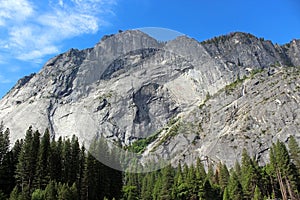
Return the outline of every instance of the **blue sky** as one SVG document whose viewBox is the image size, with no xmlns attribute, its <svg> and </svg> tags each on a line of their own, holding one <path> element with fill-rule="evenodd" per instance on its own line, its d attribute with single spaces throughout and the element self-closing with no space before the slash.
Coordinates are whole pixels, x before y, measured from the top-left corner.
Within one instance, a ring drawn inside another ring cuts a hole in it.
<svg viewBox="0 0 300 200">
<path fill-rule="evenodd" d="M 236 31 L 248 32 L 260 37 L 271 40 L 275 43 L 284 44 L 293 39 L 300 39 L 300 3 L 296 0 L 253 0 L 249 1 L 227 0 L 214 0 L 210 1 L 196 0 L 81 0 L 0 0 L 0 97 L 4 95 L 16 82 L 20 78 L 33 72 L 38 72 L 46 61 L 50 58 L 71 48 L 85 49 L 94 46 L 104 34 L 111 34 L 123 30 L 145 27 L 161 27 L 175 30 L 201 41 L 220 35 Z"/>
</svg>

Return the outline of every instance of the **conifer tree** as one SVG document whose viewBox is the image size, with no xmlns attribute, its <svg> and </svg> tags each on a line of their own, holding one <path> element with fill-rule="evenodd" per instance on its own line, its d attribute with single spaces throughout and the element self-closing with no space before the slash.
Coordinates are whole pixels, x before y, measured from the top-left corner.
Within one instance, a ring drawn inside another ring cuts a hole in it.
<svg viewBox="0 0 300 200">
<path fill-rule="evenodd" d="M 72 137 L 70 150 L 71 152 L 70 166 L 72 166 L 69 172 L 68 182 L 72 184 L 74 183 L 78 183 L 79 172 L 80 162 L 80 148 L 79 144 L 78 139 L 74 134 Z"/>
<path fill-rule="evenodd" d="M 228 185 L 228 190 L 230 198 L 230 199 L 234 200 L 238 200 L 243 199 L 243 190 L 242 185 L 241 185 L 235 172 L 233 171 L 230 177 Z"/>
<path fill-rule="evenodd" d="M 223 196 L 223 200 L 230 200 L 230 197 L 227 186 L 224 190 Z"/>
<path fill-rule="evenodd" d="M 219 166 L 220 170 L 219 179 L 219 184 L 221 188 L 221 189 L 223 192 L 225 188 L 228 184 L 230 175 L 229 176 L 229 172 L 226 165 L 224 164 L 220 164 L 220 168 Z"/>
<path fill-rule="evenodd" d="M 63 153 L 63 144 L 62 139 L 63 138 L 59 137 L 58 141 L 53 140 L 51 143 L 50 147 L 49 164 L 49 172 L 50 178 L 51 180 L 55 180 L 57 182 L 61 182 L 62 180 L 62 172 L 63 162 L 62 164 L 63 158 L 62 159 Z"/>
<path fill-rule="evenodd" d="M 167 165 L 166 167 L 162 169 L 162 185 L 160 194 L 160 198 L 164 200 L 167 200 L 172 199 L 172 187 L 174 183 L 174 179 L 173 168 L 172 169 L 171 165 Z"/>
<path fill-rule="evenodd" d="M 58 198 L 56 199 L 61 200 L 74 200 L 78 199 L 77 192 L 76 184 L 74 183 L 70 188 L 67 183 L 61 184 L 60 182 L 57 187 L 58 189 L 57 188 L 58 194 Z"/>
<path fill-rule="evenodd" d="M 31 200 L 45 200 L 45 192 L 44 191 L 40 189 L 36 189 L 32 194 Z"/>
<path fill-rule="evenodd" d="M 152 193 L 154 185 L 155 180 L 154 179 L 154 173 L 147 173 L 144 177 L 142 182 L 141 197 L 145 200 L 152 200 Z"/>
<path fill-rule="evenodd" d="M 241 174 L 241 182 L 243 189 L 244 196 L 249 199 L 251 199 L 253 196 L 256 184 L 258 184 L 258 177 L 257 179 L 258 174 L 255 168 L 253 161 L 250 157 L 246 149 L 244 149 L 242 153 L 242 157 Z"/>
<path fill-rule="evenodd" d="M 96 159 L 88 151 L 87 155 L 85 167 L 83 183 L 84 186 L 82 194 L 83 198 L 88 200 L 97 199 L 97 191 L 100 192 L 99 190 L 102 189 L 98 187 L 97 178 Z"/>
<path fill-rule="evenodd" d="M 288 144 L 290 155 L 291 160 L 295 165 L 298 171 L 299 174 L 300 170 L 300 148 L 295 138 L 293 137 L 295 136 L 291 136 L 289 139 Z"/>
<path fill-rule="evenodd" d="M 71 178 L 72 168 L 75 166 L 72 166 L 72 157 L 71 146 L 71 142 L 69 138 L 67 138 L 67 139 L 63 141 L 62 158 L 62 183 L 67 183 L 72 184 Z"/>
<path fill-rule="evenodd" d="M 50 200 L 57 199 L 57 184 L 56 182 L 52 180 L 53 181 L 50 181 L 47 185 L 45 189 L 45 193 L 44 194 L 45 200 Z"/>
<path fill-rule="evenodd" d="M 34 188 L 33 187 L 33 183 L 36 173 L 36 171 L 37 155 L 39 151 L 40 134 L 37 130 L 33 136 L 33 131 L 31 127 L 27 130 L 25 138 L 24 143 L 24 145 L 23 145 L 19 156 L 18 161 L 16 172 L 16 178 L 17 182 L 21 189 L 22 193 L 23 196 L 27 199 L 29 199 Z"/>
<path fill-rule="evenodd" d="M 255 187 L 255 188 L 253 200 L 263 200 L 263 197 L 261 192 L 258 186 Z"/>
<path fill-rule="evenodd" d="M 293 199 L 297 199 L 299 195 L 298 194 L 297 173 L 297 171 L 293 166 L 290 159 L 288 151 L 284 143 L 278 140 L 276 144 L 273 144 L 270 153 L 270 161 L 275 173 L 279 184 L 282 197 L 284 200 L 289 198 Z"/>
<path fill-rule="evenodd" d="M 156 180 L 153 191 L 152 196 L 153 200 L 159 200 L 160 198 L 160 194 L 162 187 L 162 178 L 161 173 L 158 173 L 157 177 L 156 175 Z"/>
<path fill-rule="evenodd" d="M 14 187 L 15 183 L 14 178 L 14 168 L 13 155 L 12 151 L 9 151 L 10 140 L 9 139 L 10 133 L 9 129 L 6 129 L 3 133 L 2 126 L 0 123 L 0 193 L 1 191 L 3 192 L 3 196 L 8 196 Z"/>
<path fill-rule="evenodd" d="M 41 139 L 41 143 L 38 155 L 37 171 L 36 180 L 37 188 L 44 189 L 47 185 L 50 179 L 49 168 L 49 159 L 51 150 L 50 143 L 50 134 L 48 129 L 47 128 L 44 134 Z"/>
</svg>

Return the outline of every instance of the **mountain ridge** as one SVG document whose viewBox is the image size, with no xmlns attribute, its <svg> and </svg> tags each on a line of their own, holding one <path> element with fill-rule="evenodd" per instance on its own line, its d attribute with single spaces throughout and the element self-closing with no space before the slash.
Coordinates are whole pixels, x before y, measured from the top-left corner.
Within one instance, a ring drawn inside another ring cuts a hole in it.
<svg viewBox="0 0 300 200">
<path fill-rule="evenodd" d="M 269 86 L 257 79 L 258 74 L 262 75 L 267 81 L 271 77 L 276 77 L 279 83 L 290 85 L 277 77 L 278 73 L 288 73 L 283 71 L 290 66 L 300 66 L 300 40 L 293 40 L 289 43 L 280 46 L 269 41 L 258 38 L 250 34 L 238 32 L 200 42 L 186 36 L 180 36 L 168 42 L 159 42 L 145 33 L 134 29 L 113 35 L 105 36 L 92 48 L 82 50 L 72 49 L 49 60 L 39 72 L 23 78 L 0 101 L 0 120 L 12 131 L 12 141 L 22 137 L 26 129 L 31 126 L 36 129 L 44 129 L 48 126 L 53 137 L 76 135 L 83 141 L 89 142 L 95 135 L 102 134 L 106 137 L 125 146 L 131 145 L 135 141 L 142 138 L 146 138 L 153 133 L 167 126 L 171 120 L 179 117 L 191 123 L 193 128 L 202 119 L 207 122 L 216 121 L 221 121 L 229 111 L 225 110 L 218 116 L 213 115 L 209 109 L 210 117 L 198 110 L 201 106 L 213 99 L 219 104 L 210 103 L 216 107 L 225 101 L 214 96 L 236 84 L 243 87 L 238 91 L 231 87 L 231 91 L 239 94 L 248 87 L 246 83 L 254 82 L 250 88 L 256 88 L 255 82 L 261 87 L 265 87 L 267 91 L 274 86 Z M 168 144 L 161 140 L 152 141 L 152 146 L 157 143 L 155 151 L 164 156 L 163 149 L 168 149 L 170 154 L 187 152 L 192 151 L 190 160 L 185 156 L 186 162 L 192 162 L 193 155 L 216 157 L 208 151 L 211 141 L 223 139 L 220 135 L 201 124 L 203 132 L 211 138 L 206 143 L 193 138 L 201 137 L 188 128 L 181 128 L 182 134 L 172 134 L 167 131 L 161 133 L 160 139 L 167 138 Z M 215 152 L 220 159 L 232 164 L 235 158 Z M 290 104 L 295 109 L 289 112 L 296 116 L 292 124 L 297 127 L 298 114 L 299 110 L 296 105 Z M 233 108 L 238 100 L 228 95 L 223 96 Z M 189 147 L 186 151 L 184 144 L 190 144 L 194 142 L 198 148 Z M 244 98 L 242 104 L 252 105 L 251 100 Z M 178 149 L 173 146 L 174 153 L 170 152 L 171 145 L 178 144 Z M 195 120 L 191 120 L 190 114 L 196 112 Z M 229 143 L 225 139 L 220 145 L 224 147 Z M 228 131 L 239 132 L 228 125 Z M 296 90 L 295 102 L 297 103 L 299 95 Z M 216 123 L 215 130 L 224 125 Z M 241 123 L 247 123 L 244 118 L 240 117 Z M 252 145 L 252 154 L 257 145 Z M 299 136 L 299 130 L 292 135 Z M 295 89 L 299 81 L 295 79 Z M 279 92 L 286 91 L 283 86 Z M 287 137 L 278 137 L 283 141 Z M 265 148 L 271 144 L 266 142 Z M 225 131 L 224 135 L 231 135 Z M 286 111 L 279 110 L 282 114 Z M 147 148 L 145 152 L 151 151 Z M 267 116 L 273 119 L 272 115 Z M 287 135 L 291 134 L 289 130 Z"/>
</svg>

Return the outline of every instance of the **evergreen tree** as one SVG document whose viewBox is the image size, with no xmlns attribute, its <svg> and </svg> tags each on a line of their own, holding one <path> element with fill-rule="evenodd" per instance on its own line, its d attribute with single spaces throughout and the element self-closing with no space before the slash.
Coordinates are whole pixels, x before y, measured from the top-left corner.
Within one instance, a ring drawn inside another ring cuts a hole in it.
<svg viewBox="0 0 300 200">
<path fill-rule="evenodd" d="M 83 199 L 91 200 L 94 199 L 98 199 L 97 196 L 97 191 L 100 192 L 101 188 L 99 188 L 97 181 L 97 175 L 96 162 L 97 162 L 95 158 L 88 151 L 87 155 L 84 173 L 83 184 L 84 188 L 82 193 Z"/>
<path fill-rule="evenodd" d="M 33 136 L 33 133 L 31 126 L 27 131 L 25 137 L 24 144 L 19 155 L 17 167 L 16 172 L 16 178 L 17 182 L 21 189 L 22 193 L 22 194 L 26 199 L 30 199 L 31 194 L 34 188 L 33 187 L 33 183 L 36 173 L 37 153 L 38 155 L 39 149 L 40 135 L 38 131 L 36 131 Z"/>
<path fill-rule="evenodd" d="M 80 174 L 79 170 L 80 164 L 80 148 L 79 144 L 78 139 L 75 135 L 72 136 L 71 145 L 71 152 L 70 166 L 72 166 L 69 172 L 68 182 L 71 183 L 78 183 L 79 174 Z"/>
<path fill-rule="evenodd" d="M 217 189 L 213 187 L 208 179 L 206 179 L 203 185 L 203 192 L 199 195 L 200 199 L 216 199 L 214 200 L 220 199 L 219 192 L 219 191 L 215 190 Z M 193 197 L 192 199 L 198 199 L 194 197 Z"/>
<path fill-rule="evenodd" d="M 57 182 L 61 182 L 62 180 L 62 160 L 63 153 L 62 155 L 63 148 L 63 144 L 62 139 L 63 138 L 59 137 L 58 141 L 53 140 L 51 143 L 50 147 L 49 164 L 49 172 L 50 178 L 51 180 L 55 180 Z"/>
<path fill-rule="evenodd" d="M 32 194 L 31 200 L 45 200 L 45 192 L 44 191 L 40 189 L 36 189 Z"/>
<path fill-rule="evenodd" d="M 246 149 L 244 149 L 242 155 L 241 175 L 241 182 L 243 189 L 244 196 L 248 199 L 250 199 L 252 198 L 254 193 L 255 187 L 258 183 L 258 173 L 255 168 L 253 161 L 250 157 Z"/>
<path fill-rule="evenodd" d="M 82 195 L 84 195 L 85 188 L 84 183 L 85 164 L 86 158 L 85 150 L 85 146 L 83 145 L 82 145 L 80 153 L 79 166 L 79 173 L 78 182 L 77 180 L 76 185 L 78 185 L 78 197 L 82 197 Z M 122 182 L 121 183 L 122 185 Z"/>
<path fill-rule="evenodd" d="M 223 196 L 223 200 L 230 200 L 230 197 L 227 186 L 224 190 Z"/>
<path fill-rule="evenodd" d="M 185 187 L 183 187 L 184 182 L 183 179 L 181 165 L 181 163 L 179 163 L 177 168 L 176 171 L 174 178 L 174 183 L 172 187 L 172 198 L 175 199 L 185 199 L 187 195 L 188 191 L 187 186 Z M 185 190 L 187 191 L 184 191 Z"/>
<path fill-rule="evenodd" d="M 21 200 L 22 198 L 19 190 L 18 189 L 17 185 L 16 188 L 15 186 L 10 195 L 10 196 L 9 200 Z"/>
<path fill-rule="evenodd" d="M 57 187 L 58 194 L 58 198 L 56 199 L 61 200 L 74 200 L 78 199 L 77 192 L 76 184 L 74 183 L 70 188 L 67 183 L 61 184 L 60 182 Z"/>
<path fill-rule="evenodd" d="M 273 144 L 273 145 L 270 151 L 270 161 L 273 169 L 276 174 L 277 180 L 279 184 L 282 197 L 284 200 L 289 198 L 293 199 L 297 199 L 299 195 L 298 196 L 298 191 L 297 178 L 298 176 L 296 168 L 292 165 L 289 155 L 288 151 L 284 143 L 278 140 L 276 144 Z"/>
<path fill-rule="evenodd" d="M 222 190 L 223 192 L 225 188 L 228 184 L 230 175 L 229 176 L 229 172 L 226 165 L 224 164 L 220 164 L 219 169 L 220 167 L 219 183 L 220 186 Z"/>
<path fill-rule="evenodd" d="M 9 137 L 10 133 L 9 129 L 6 129 L 3 133 L 2 126 L 0 123 L 0 193 L 1 191 L 3 192 L 3 196 L 8 196 L 14 187 L 15 183 L 14 178 L 14 165 L 13 158 L 13 154 L 9 149 L 10 142 Z"/>
<path fill-rule="evenodd" d="M 159 174 L 156 176 L 156 180 L 153 191 L 152 195 L 153 199 L 154 200 L 159 200 L 160 198 L 160 194 L 162 187 L 163 182 L 162 184 L 162 178 L 161 173 L 157 173 Z"/>
<path fill-rule="evenodd" d="M 253 200 L 263 200 L 263 197 L 261 192 L 258 186 L 255 187 L 255 188 Z"/>
<path fill-rule="evenodd" d="M 299 174 L 300 170 L 300 148 L 296 140 L 292 135 L 289 139 L 288 144 L 290 155 L 291 160 L 295 165 L 298 171 Z"/>
<path fill-rule="evenodd" d="M 38 155 L 37 171 L 36 182 L 37 188 L 44 189 L 47 185 L 50 179 L 49 168 L 49 161 L 51 149 L 50 144 L 50 134 L 48 129 L 46 129 L 46 130 L 43 136 L 42 135 L 41 143 Z"/>
<path fill-rule="evenodd" d="M 72 184 L 73 182 L 71 180 L 72 174 L 71 176 L 73 166 L 72 163 L 72 157 L 71 146 L 71 142 L 69 138 L 63 141 L 62 158 L 62 183 L 67 183 Z"/>
<path fill-rule="evenodd" d="M 238 200 L 243 199 L 243 190 L 242 185 L 241 185 L 235 172 L 233 171 L 230 177 L 228 185 L 228 190 L 230 198 L 230 199 L 234 200 Z"/>
<path fill-rule="evenodd" d="M 52 200 L 57 199 L 57 183 L 54 181 L 50 181 L 47 185 L 45 189 L 45 193 L 44 194 L 45 200 Z"/>
<path fill-rule="evenodd" d="M 147 173 L 144 177 L 142 182 L 141 197 L 145 200 L 152 200 L 152 193 L 154 185 L 155 180 L 154 179 L 154 173 Z"/>
<path fill-rule="evenodd" d="M 160 195 L 160 199 L 165 200 L 173 199 L 172 198 L 172 187 L 174 183 L 174 179 L 173 168 L 172 169 L 171 165 L 167 165 L 166 167 L 162 169 L 162 185 Z"/>
</svg>

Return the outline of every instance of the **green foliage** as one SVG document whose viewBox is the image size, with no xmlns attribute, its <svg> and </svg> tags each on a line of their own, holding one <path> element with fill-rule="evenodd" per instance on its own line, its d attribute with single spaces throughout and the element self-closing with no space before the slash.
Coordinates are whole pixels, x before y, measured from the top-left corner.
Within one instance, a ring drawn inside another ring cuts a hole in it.
<svg viewBox="0 0 300 200">
<path fill-rule="evenodd" d="M 127 147 L 127 151 L 128 150 L 135 153 L 143 153 L 148 145 L 157 139 L 157 138 L 161 131 L 160 131 L 156 133 L 152 135 L 151 135 L 148 137 L 140 139 L 132 143 L 131 145 Z"/>
<path fill-rule="evenodd" d="M 9 129 L 4 132 L 0 127 L 0 199 L 22 200 L 39 199 L 51 200 L 64 199 L 100 200 L 107 199 L 139 199 L 152 200 L 173 199 L 177 200 L 186 199 L 212 199 L 216 200 L 223 199 L 254 199 L 258 200 L 267 199 L 299 199 L 299 169 L 299 146 L 293 137 L 289 137 L 289 150 L 283 142 L 277 141 L 270 149 L 270 163 L 265 166 L 259 166 L 257 162 L 249 156 L 245 149 L 242 153 L 241 165 L 238 161 L 230 171 L 225 164 L 205 163 L 209 166 L 206 172 L 203 161 L 198 158 L 195 165 L 178 165 L 176 169 L 169 165 L 160 170 L 143 174 L 139 173 L 128 173 L 124 175 L 120 172 L 110 168 L 100 162 L 95 158 L 100 158 L 109 163 L 118 164 L 118 154 L 110 150 L 103 137 L 95 141 L 87 154 L 84 147 L 80 148 L 77 137 L 73 136 L 71 140 L 67 139 L 50 140 L 48 129 L 41 138 L 39 131 L 34 131 L 30 127 L 26 133 L 25 140 L 17 141 L 11 150 L 8 146 L 9 142 Z M 177 120 L 170 122 L 171 126 L 166 131 L 170 131 L 181 123 Z"/>
<path fill-rule="evenodd" d="M 300 171 L 300 148 L 296 140 L 292 135 L 289 139 L 288 144 L 290 155 L 291 160 L 295 165 L 297 168 L 298 170 L 299 168 L 298 172 L 300 172 L 299 169 Z"/>
<path fill-rule="evenodd" d="M 31 200 L 44 200 L 45 198 L 45 192 L 44 191 L 40 189 L 36 189 L 32 194 Z"/>
<path fill-rule="evenodd" d="M 258 186 L 255 187 L 255 188 L 253 200 L 263 200 L 263 197 L 261 192 Z"/>
<path fill-rule="evenodd" d="M 240 85 L 244 82 L 244 80 L 248 79 L 247 78 L 245 75 L 243 78 L 239 78 L 239 77 L 233 82 L 225 86 L 225 91 L 228 95 L 229 94 L 232 92 Z"/>
<path fill-rule="evenodd" d="M 175 136 L 179 133 L 179 128 L 181 127 L 181 123 L 179 121 L 175 123 L 170 127 L 168 129 L 166 132 L 166 133 L 160 140 L 153 149 L 157 148 L 159 146 L 171 138 Z"/>
<path fill-rule="evenodd" d="M 71 200 L 78 199 L 77 193 L 77 189 L 75 183 L 70 187 L 66 184 L 58 184 L 58 190 L 57 188 L 58 194 L 58 198 L 56 199 L 61 200 Z"/>
</svg>

